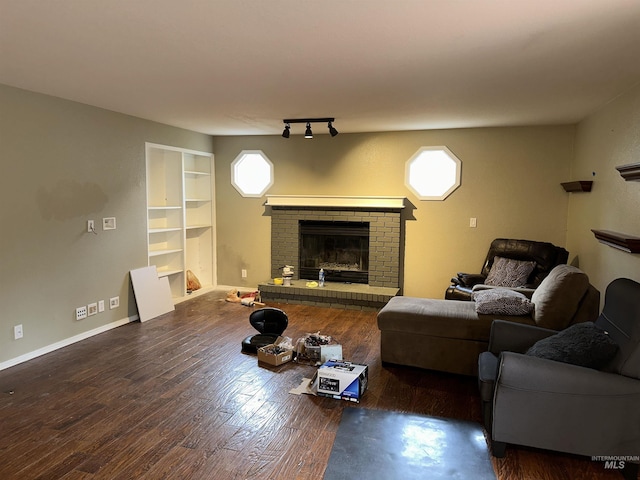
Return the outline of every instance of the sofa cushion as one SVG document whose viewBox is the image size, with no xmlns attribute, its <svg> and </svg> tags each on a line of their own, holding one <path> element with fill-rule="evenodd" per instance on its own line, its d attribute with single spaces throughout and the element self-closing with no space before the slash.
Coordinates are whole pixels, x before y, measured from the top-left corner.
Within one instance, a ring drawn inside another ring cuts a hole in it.
<svg viewBox="0 0 640 480">
<path fill-rule="evenodd" d="M 530 324 L 534 323 L 530 316 L 486 315 L 476 313 L 474 302 L 464 301 L 395 296 L 378 312 L 377 319 L 379 330 L 398 331 L 419 336 L 424 335 L 454 339 L 462 339 L 486 342 L 488 341 L 491 324 L 495 318 Z"/>
<path fill-rule="evenodd" d="M 591 322 L 586 322 L 573 325 L 559 333 L 538 341 L 526 351 L 526 355 L 597 369 L 604 368 L 614 357 L 618 349 L 618 345 L 609 336 L 606 332 Z"/>
<path fill-rule="evenodd" d="M 589 280 L 586 274 L 577 268 L 566 264 L 556 266 L 542 282 L 533 294 L 531 300 L 535 306 L 533 318 L 538 326 L 555 330 L 561 330 L 567 327 L 570 323 L 577 310 L 579 305 L 589 286 Z"/>
<path fill-rule="evenodd" d="M 529 261 L 518 260 L 496 256 L 488 275 L 484 283 L 488 285 L 506 287 L 518 287 L 526 285 L 528 278 L 535 266 L 535 262 Z"/>
<path fill-rule="evenodd" d="M 476 312 L 480 314 L 520 315 L 526 315 L 530 314 L 534 306 L 528 298 L 522 294 L 506 288 L 497 288 L 493 289 L 473 291 L 472 297 L 475 302 Z"/>
</svg>

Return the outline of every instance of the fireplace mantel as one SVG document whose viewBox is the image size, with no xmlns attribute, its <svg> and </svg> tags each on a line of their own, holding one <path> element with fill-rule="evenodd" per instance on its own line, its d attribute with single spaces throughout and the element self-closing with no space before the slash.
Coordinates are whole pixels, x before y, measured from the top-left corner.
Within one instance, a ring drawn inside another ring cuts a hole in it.
<svg viewBox="0 0 640 480">
<path fill-rule="evenodd" d="M 380 209 L 401 209 L 405 207 L 405 197 L 377 196 L 332 196 L 310 195 L 268 195 L 264 206 L 279 207 L 310 207 L 333 208 L 357 208 Z"/>
</svg>

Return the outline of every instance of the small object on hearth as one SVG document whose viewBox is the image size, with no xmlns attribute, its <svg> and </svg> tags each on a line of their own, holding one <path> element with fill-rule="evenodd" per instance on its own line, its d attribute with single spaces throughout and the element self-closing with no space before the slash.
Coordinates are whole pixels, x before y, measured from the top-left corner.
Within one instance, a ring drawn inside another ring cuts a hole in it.
<svg viewBox="0 0 640 480">
<path fill-rule="evenodd" d="M 321 268 L 319 272 L 319 282 L 318 280 L 319 287 L 324 287 L 325 283 L 325 273 L 323 268 Z"/>
<path fill-rule="evenodd" d="M 294 274 L 293 269 L 294 267 L 290 265 L 285 265 L 282 269 L 283 285 L 286 286 L 290 286 L 291 284 L 291 278 L 292 278 Z"/>
</svg>

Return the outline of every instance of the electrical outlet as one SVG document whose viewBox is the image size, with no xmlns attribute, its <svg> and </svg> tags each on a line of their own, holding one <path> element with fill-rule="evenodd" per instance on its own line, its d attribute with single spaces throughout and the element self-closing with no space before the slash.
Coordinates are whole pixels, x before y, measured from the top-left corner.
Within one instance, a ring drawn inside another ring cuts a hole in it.
<svg viewBox="0 0 640 480">
<path fill-rule="evenodd" d="M 98 312 L 100 313 L 105 311 L 105 304 L 104 300 L 100 300 L 98 303 Z"/>
<path fill-rule="evenodd" d="M 14 339 L 19 339 L 23 338 L 23 328 L 22 324 L 20 324 L 14 326 Z"/>
<path fill-rule="evenodd" d="M 76 320 L 81 320 L 87 318 L 87 308 L 86 306 L 82 306 L 77 308 L 76 309 Z"/>
<path fill-rule="evenodd" d="M 471 217 L 470 219 L 469 226 L 472 228 L 476 228 L 477 226 L 477 218 L 475 217 Z"/>
<path fill-rule="evenodd" d="M 247 278 L 247 270 L 242 268 L 241 273 L 242 278 Z"/>
<path fill-rule="evenodd" d="M 119 296 L 115 296 L 117 297 L 111 297 L 109 301 L 110 309 L 113 309 L 119 307 L 120 303 L 119 302 Z"/>
<path fill-rule="evenodd" d="M 86 307 L 88 307 L 88 311 L 87 312 L 88 316 L 96 315 L 98 312 L 98 307 L 97 303 L 91 303 Z"/>
</svg>

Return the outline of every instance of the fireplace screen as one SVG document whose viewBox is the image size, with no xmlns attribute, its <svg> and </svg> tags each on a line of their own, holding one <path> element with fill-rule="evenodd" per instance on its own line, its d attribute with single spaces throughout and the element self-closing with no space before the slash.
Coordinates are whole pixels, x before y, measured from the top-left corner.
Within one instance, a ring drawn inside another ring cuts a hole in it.
<svg viewBox="0 0 640 480">
<path fill-rule="evenodd" d="M 360 283 L 368 284 L 369 252 L 369 223 L 364 222 L 299 221 L 300 239 L 300 259 L 299 276 L 303 279 L 318 279 L 319 270 L 324 268 L 326 281 Z"/>
</svg>

